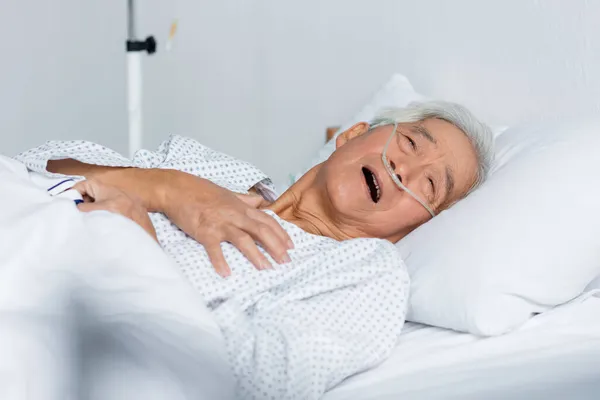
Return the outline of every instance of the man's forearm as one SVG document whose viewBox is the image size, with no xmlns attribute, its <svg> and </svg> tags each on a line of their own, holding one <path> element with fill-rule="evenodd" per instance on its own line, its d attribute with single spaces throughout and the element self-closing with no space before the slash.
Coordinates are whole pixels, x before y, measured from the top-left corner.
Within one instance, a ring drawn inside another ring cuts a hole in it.
<svg viewBox="0 0 600 400">
<path fill-rule="evenodd" d="M 62 159 L 60 160 L 49 160 L 47 164 L 47 169 L 49 172 L 58 173 L 66 175 L 74 175 L 85 176 L 88 180 L 106 172 L 117 171 L 127 169 L 126 167 L 110 167 L 87 164 L 81 162 L 73 159 Z"/>
<path fill-rule="evenodd" d="M 96 179 L 102 182 L 116 187 L 128 194 L 136 196 L 140 199 L 149 212 L 165 212 L 166 201 L 165 198 L 168 183 L 179 174 L 183 173 L 179 171 L 155 169 L 145 169 L 126 167 L 110 167 L 87 164 L 71 159 L 65 159 L 61 160 L 54 160 L 48 161 L 47 168 L 48 172 L 58 173 L 68 175 L 77 175 L 86 177 L 86 179 Z"/>
<path fill-rule="evenodd" d="M 191 194 L 194 198 L 194 204 L 199 205 L 218 197 L 227 190 L 206 179 L 195 176 L 182 171 L 167 169 L 159 169 L 155 168 L 149 169 L 129 167 L 110 167 L 87 164 L 71 159 L 49 161 L 47 165 L 47 171 L 69 175 L 76 175 L 83 176 L 87 179 L 96 179 L 101 182 L 116 187 L 129 195 L 137 196 L 149 212 L 160 212 L 165 214 L 170 218 L 179 214 L 180 202 L 185 202 Z"/>
</svg>

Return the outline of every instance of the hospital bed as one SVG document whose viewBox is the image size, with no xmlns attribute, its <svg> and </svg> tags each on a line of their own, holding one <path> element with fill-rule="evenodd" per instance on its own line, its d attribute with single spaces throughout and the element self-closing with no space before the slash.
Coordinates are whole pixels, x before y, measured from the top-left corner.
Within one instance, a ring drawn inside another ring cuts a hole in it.
<svg viewBox="0 0 600 400">
<path fill-rule="evenodd" d="M 55 204 L 36 213 L 25 212 L 30 202 L 48 205 L 43 195 L 39 199 L 17 180 L 12 185 L 23 194 L 17 198 L 5 179 L 0 219 L 11 219 L 10 231 L 1 254 L 9 260 L 7 266 L 20 264 L 19 268 L 1 270 L 5 311 L 0 314 L 0 371 L 18 371 L 10 377 L 17 389 L 30 390 L 29 377 L 37 375 L 36 386 L 45 389 L 35 399 L 69 399 L 63 395 L 70 384 L 76 387 L 74 399 L 131 399 L 168 400 L 193 398 L 226 399 L 225 394 L 217 396 L 206 395 L 209 385 L 214 393 L 228 386 L 219 383 L 226 368 L 222 355 L 218 352 L 220 336 L 202 301 L 172 268 L 163 268 L 170 261 L 148 239 L 144 233 L 108 214 L 101 214 L 85 221 L 90 227 L 79 226 L 84 232 L 98 232 L 99 238 L 90 237 L 91 242 L 102 244 L 93 256 L 78 244 L 84 239 L 78 230 L 80 213 L 65 204 Z M 348 378 L 325 395 L 324 400 L 449 399 L 592 399 L 600 397 L 600 294 L 592 292 L 600 287 L 597 281 L 583 296 L 531 319 L 523 326 L 508 334 L 492 337 L 482 337 L 436 327 L 407 322 L 392 355 L 377 367 Z M 71 284 L 71 280 L 63 281 L 62 276 L 76 276 L 77 292 L 86 297 L 87 315 L 94 315 L 94 335 L 80 343 L 81 365 L 73 364 L 71 339 L 66 331 L 71 313 L 67 303 L 53 302 L 49 289 Z M 21 315 L 31 315 L 31 322 L 27 326 L 11 317 L 17 309 Z M 45 357 L 49 348 L 65 357 L 58 364 L 56 357 Z M 0 399 L 23 398 L 7 395 L 6 386 L 0 385 Z M 19 250 L 23 244 L 38 250 L 35 254 Z M 64 252 L 64 243 L 78 243 L 70 252 Z M 21 221 L 12 220 L 14 215 L 27 216 Z"/>
<path fill-rule="evenodd" d="M 77 224 L 64 222 L 84 218 L 73 208 L 55 204 L 59 212 L 41 206 L 38 214 L 25 211 L 31 202 L 48 206 L 46 197 L 33 196 L 29 187 L 13 183 L 23 194 L 19 201 L 5 179 L 0 218 L 13 221 L 2 252 L 9 266 L 21 262 L 20 268 L 2 270 L 3 285 L 4 307 L 15 307 L 21 315 L 31 314 L 36 330 L 11 318 L 15 311 L 0 313 L 0 373 L 4 362 L 11 362 L 10 368 L 17 370 L 11 360 L 20 360 L 23 366 L 19 374 L 26 389 L 29 377 L 38 376 L 36 386 L 55 390 L 55 397 L 45 391 L 36 398 L 65 400 L 63 393 L 67 385 L 74 385 L 81 395 L 72 398 L 93 400 L 141 398 L 155 400 L 199 398 L 228 398 L 205 395 L 210 382 L 214 391 L 221 390 L 220 376 L 226 369 L 222 354 L 215 351 L 219 346 L 219 332 L 208 312 L 203 310 L 203 300 L 170 268 L 163 268 L 169 261 L 141 231 L 108 214 L 97 215 L 85 221 L 90 226 L 81 232 L 99 232 L 100 238 L 90 237 L 91 242 L 103 244 L 94 256 L 86 252 Z M 373 399 L 592 399 L 600 397 L 600 294 L 593 291 L 600 287 L 597 281 L 584 295 L 531 319 L 523 326 L 503 336 L 486 337 L 407 322 L 392 355 L 379 366 L 349 378 L 325 394 L 324 400 Z M 67 304 L 49 302 L 49 288 L 72 283 L 61 276 L 76 276 L 77 294 L 85 294 L 87 307 L 94 312 L 95 328 L 107 327 L 80 345 L 82 366 L 72 365 L 70 336 L 63 331 L 71 312 Z M 49 336 L 53 336 L 57 354 L 65 354 L 62 369 L 51 356 L 44 361 Z M 18 249 L 24 243 L 30 247 L 38 243 L 36 255 Z M 63 252 L 64 243 L 77 243 L 70 252 Z M 15 215 L 27 216 L 18 224 L 11 218 Z M 0 384 L 0 399 L 21 398 L 6 396 Z"/>
</svg>

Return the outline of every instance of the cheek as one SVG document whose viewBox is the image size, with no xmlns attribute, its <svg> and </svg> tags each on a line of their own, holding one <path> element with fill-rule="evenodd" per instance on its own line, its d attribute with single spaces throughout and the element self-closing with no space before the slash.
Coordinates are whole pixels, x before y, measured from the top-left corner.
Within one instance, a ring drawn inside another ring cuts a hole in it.
<svg viewBox="0 0 600 400">
<path fill-rule="evenodd" d="M 401 199 L 394 207 L 387 210 L 383 210 L 372 213 L 369 225 L 371 228 L 371 235 L 376 237 L 385 238 L 394 238 L 398 240 L 403 236 L 409 233 L 430 219 L 429 213 L 419 204 L 409 199 Z"/>
<path fill-rule="evenodd" d="M 328 170 L 325 178 L 327 194 L 335 208 L 341 211 L 349 211 L 354 208 L 359 204 L 362 197 L 362 193 L 363 189 L 361 185 L 360 176 L 357 174 L 355 169 L 347 168 L 333 168 Z"/>
<path fill-rule="evenodd" d="M 368 133 L 353 139 L 337 149 L 330 158 L 341 164 L 353 164 L 364 158 L 369 158 L 374 157 L 379 158 L 383 149 L 385 141 L 371 135 Z"/>
</svg>

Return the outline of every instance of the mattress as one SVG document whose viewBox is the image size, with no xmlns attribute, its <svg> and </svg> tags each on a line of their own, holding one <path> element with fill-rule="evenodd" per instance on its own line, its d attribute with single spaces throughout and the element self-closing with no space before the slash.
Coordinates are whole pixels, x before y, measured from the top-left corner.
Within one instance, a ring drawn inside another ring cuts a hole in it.
<svg viewBox="0 0 600 400">
<path fill-rule="evenodd" d="M 600 294 L 590 294 L 533 318 L 519 330 L 502 336 L 487 338 L 407 322 L 398 345 L 390 358 L 377 368 L 349 378 L 325 396 L 323 400 L 368 399 L 529 399 L 600 399 Z"/>
</svg>

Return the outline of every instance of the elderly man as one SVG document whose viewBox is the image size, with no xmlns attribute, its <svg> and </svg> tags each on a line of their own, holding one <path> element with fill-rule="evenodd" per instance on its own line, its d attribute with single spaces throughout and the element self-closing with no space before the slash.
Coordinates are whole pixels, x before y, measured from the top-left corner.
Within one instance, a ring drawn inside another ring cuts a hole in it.
<svg viewBox="0 0 600 400">
<path fill-rule="evenodd" d="M 278 198 L 268 178 L 253 166 L 211 150 L 191 140 L 175 136 L 161 146 L 157 152 L 139 151 L 132 162 L 100 146 L 83 142 L 50 142 L 17 157 L 33 172 L 53 177 L 65 175 L 88 178 L 76 185 L 86 201 L 78 206 L 83 211 L 102 209 L 123 214 L 144 228 L 176 262 L 212 311 L 224 335 L 240 398 L 314 399 L 349 376 L 379 364 L 392 351 L 404 322 L 408 298 L 409 280 L 394 243 L 474 190 L 485 178 L 492 156 L 491 131 L 461 106 L 445 102 L 428 102 L 388 111 L 371 123 L 360 122 L 337 137 L 335 153 L 325 162 L 313 168 Z"/>
</svg>

